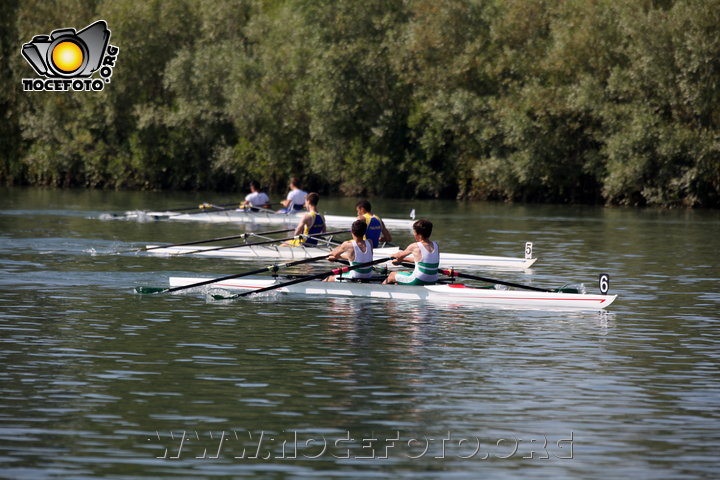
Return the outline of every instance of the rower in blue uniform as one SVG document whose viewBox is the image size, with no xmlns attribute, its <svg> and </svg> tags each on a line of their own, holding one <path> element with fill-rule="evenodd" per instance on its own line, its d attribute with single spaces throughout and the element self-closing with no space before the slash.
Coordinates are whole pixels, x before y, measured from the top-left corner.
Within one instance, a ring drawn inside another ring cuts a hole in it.
<svg viewBox="0 0 720 480">
<path fill-rule="evenodd" d="M 317 205 L 319 201 L 319 195 L 313 192 L 306 195 L 304 206 L 308 211 L 299 222 L 296 228 L 294 235 L 299 237 L 281 245 L 282 246 L 313 246 L 317 244 L 317 238 L 307 238 L 307 236 L 326 232 L 326 226 L 323 217 L 317 211 Z"/>
<path fill-rule="evenodd" d="M 365 238 L 371 241 L 373 248 L 377 248 L 382 243 L 393 241 L 390 233 L 386 228 L 382 220 L 377 216 L 372 213 L 372 208 L 370 202 L 366 200 L 361 200 L 356 203 L 356 209 L 359 220 L 365 220 L 367 227 L 367 231 Z"/>
</svg>

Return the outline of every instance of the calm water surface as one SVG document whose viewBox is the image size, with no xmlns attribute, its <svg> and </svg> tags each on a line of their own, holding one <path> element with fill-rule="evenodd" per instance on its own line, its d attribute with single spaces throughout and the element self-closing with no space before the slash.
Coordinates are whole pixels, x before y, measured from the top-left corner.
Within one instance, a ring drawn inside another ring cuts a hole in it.
<svg viewBox="0 0 720 480">
<path fill-rule="evenodd" d="M 3 189 L 0 198 L 0 478 L 52 478 L 229 478 L 410 478 L 414 479 L 537 478 L 718 478 L 720 430 L 720 213 L 417 201 L 377 200 L 375 211 L 389 217 L 405 216 L 413 208 L 436 223 L 435 238 L 446 251 L 522 257 L 524 241 L 533 241 L 539 261 L 530 272 L 479 271 L 481 275 L 547 287 L 581 282 L 594 292 L 598 273 L 608 272 L 618 300 L 606 313 L 548 312 L 446 307 L 429 304 L 349 299 L 312 299 L 268 295 L 260 299 L 213 303 L 199 293 L 143 297 L 132 292 L 135 285 L 166 285 L 169 275 L 224 275 L 257 268 L 257 264 L 206 258 L 171 258 L 115 253 L 153 242 L 179 242 L 243 232 L 240 226 L 100 221 L 101 213 L 137 208 L 186 206 L 207 200 L 223 203 L 236 200 L 228 196 Z M 352 215 L 353 199 L 322 199 L 321 210 Z M 396 233 L 401 244 L 411 240 L 406 231 Z"/>
</svg>

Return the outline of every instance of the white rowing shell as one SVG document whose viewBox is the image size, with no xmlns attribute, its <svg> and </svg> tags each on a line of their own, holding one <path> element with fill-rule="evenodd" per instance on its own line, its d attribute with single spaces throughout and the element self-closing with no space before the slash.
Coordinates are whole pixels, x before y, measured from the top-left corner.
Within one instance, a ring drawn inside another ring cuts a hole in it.
<svg viewBox="0 0 720 480">
<path fill-rule="evenodd" d="M 294 260 L 315 257 L 329 253 L 332 249 L 325 247 L 283 247 L 270 245 L 237 247 L 218 250 L 213 250 L 214 247 L 182 246 L 163 248 L 159 248 L 155 245 L 147 245 L 147 249 L 153 248 L 146 253 L 165 255 L 176 255 L 189 254 L 207 256 L 228 258 L 255 259 L 263 258 L 285 260 Z M 536 262 L 537 258 L 518 258 L 449 253 L 440 252 L 440 268 L 467 267 L 492 267 L 512 269 L 528 269 Z M 399 251 L 398 247 L 374 249 L 373 254 L 374 259 L 385 257 L 393 254 Z"/>
<path fill-rule="evenodd" d="M 169 220 L 214 223 L 236 223 L 262 225 L 296 225 L 306 212 L 302 211 L 285 214 L 280 214 L 265 212 L 253 212 L 239 209 L 216 211 L 210 210 L 193 213 L 186 213 L 166 211 L 147 212 L 143 211 L 131 211 L 125 212 L 125 219 L 133 219 L 149 221 L 156 220 Z M 322 214 L 327 226 L 348 228 L 358 218 L 349 216 L 329 215 Z M 408 219 L 382 218 L 383 222 L 388 229 L 412 229 L 413 220 Z"/>
<path fill-rule="evenodd" d="M 550 310 L 599 310 L 607 308 L 616 299 L 618 295 L 600 295 L 487 289 L 468 287 L 462 284 L 446 284 L 426 286 L 382 285 L 374 283 L 336 282 L 323 282 L 315 280 L 280 288 L 275 292 L 316 296 L 362 297 L 419 301 L 430 301 L 453 305 L 479 305 Z M 246 277 L 214 283 L 202 288 L 210 289 L 214 288 L 234 292 L 260 289 L 284 281 L 258 277 Z M 170 287 L 184 286 L 208 280 L 208 278 L 186 277 L 170 277 Z"/>
</svg>

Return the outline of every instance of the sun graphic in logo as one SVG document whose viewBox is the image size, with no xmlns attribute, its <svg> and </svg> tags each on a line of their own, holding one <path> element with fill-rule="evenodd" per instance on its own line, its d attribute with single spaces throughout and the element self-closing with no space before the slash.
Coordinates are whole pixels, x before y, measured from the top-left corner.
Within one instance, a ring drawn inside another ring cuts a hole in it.
<svg viewBox="0 0 720 480">
<path fill-rule="evenodd" d="M 57 68 L 63 72 L 68 73 L 74 72 L 82 66 L 84 57 L 81 48 L 75 43 L 71 41 L 63 41 L 55 46 L 52 53 L 52 62 Z"/>
</svg>

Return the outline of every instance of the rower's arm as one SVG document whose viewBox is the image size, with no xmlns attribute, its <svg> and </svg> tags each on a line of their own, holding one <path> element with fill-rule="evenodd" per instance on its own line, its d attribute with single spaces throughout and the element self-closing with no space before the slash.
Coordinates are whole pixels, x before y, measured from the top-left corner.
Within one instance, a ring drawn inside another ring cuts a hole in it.
<svg viewBox="0 0 720 480">
<path fill-rule="evenodd" d="M 414 244 L 404 250 L 391 255 L 391 258 L 395 259 L 393 263 L 400 263 L 405 260 L 415 262 L 415 254 L 418 247 Z"/>
<path fill-rule="evenodd" d="M 346 241 L 334 249 L 330 254 L 328 258 L 329 261 L 334 261 L 341 258 L 344 258 L 351 261 L 355 259 L 349 253 L 352 249 L 352 241 Z"/>
<path fill-rule="evenodd" d="M 382 229 L 381 233 L 381 237 L 379 240 L 382 242 L 392 242 L 392 236 L 382 220 L 380 220 Z"/>
<path fill-rule="evenodd" d="M 310 229 L 312 216 L 306 213 L 296 227 L 294 234 L 296 236 L 303 234 L 306 225 Z"/>
</svg>

